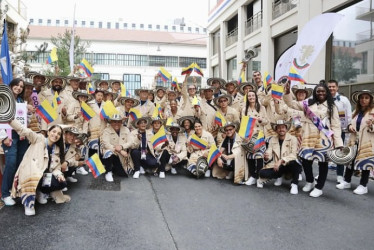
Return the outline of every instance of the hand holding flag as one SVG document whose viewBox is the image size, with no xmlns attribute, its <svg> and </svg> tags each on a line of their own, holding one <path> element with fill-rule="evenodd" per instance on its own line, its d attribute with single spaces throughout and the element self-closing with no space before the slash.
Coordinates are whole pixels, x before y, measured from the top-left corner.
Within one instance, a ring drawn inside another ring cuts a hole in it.
<svg viewBox="0 0 374 250">
<path fill-rule="evenodd" d="M 57 52 L 57 48 L 55 46 L 51 51 L 49 56 L 46 62 L 46 64 L 50 64 L 58 60 Z"/>
<path fill-rule="evenodd" d="M 96 114 L 92 108 L 84 102 L 82 102 L 81 105 L 81 111 L 83 118 L 87 121 L 88 121 L 95 116 L 96 116 Z"/>
<path fill-rule="evenodd" d="M 281 99 L 283 95 L 284 91 L 284 87 L 282 85 L 272 84 L 271 88 L 272 92 L 272 97 L 275 99 Z"/>
<path fill-rule="evenodd" d="M 94 71 L 94 70 L 90 64 L 86 59 L 82 59 L 81 63 L 80 63 L 79 67 L 83 69 L 87 76 L 90 77 Z"/>
<path fill-rule="evenodd" d="M 162 143 L 166 142 L 167 140 L 164 126 L 161 126 L 161 127 L 157 133 L 151 138 L 151 142 L 153 146 L 153 148 L 155 148 Z"/>
<path fill-rule="evenodd" d="M 105 168 L 100 160 L 100 159 L 97 153 L 93 154 L 87 161 L 86 159 L 86 164 L 90 169 L 94 177 L 95 178 L 96 178 L 102 174 L 106 172 Z"/>
<path fill-rule="evenodd" d="M 100 115 L 101 119 L 108 119 L 113 115 L 118 113 L 118 111 L 115 107 L 113 103 L 110 101 L 106 101 L 102 109 L 101 110 Z"/>
<path fill-rule="evenodd" d="M 215 144 L 213 144 L 210 149 L 208 155 L 207 159 L 209 167 L 211 167 L 214 162 L 220 157 L 222 153 L 220 152 Z"/>
<path fill-rule="evenodd" d="M 56 109 L 51 106 L 51 105 L 46 98 L 36 110 L 36 113 L 48 124 L 52 122 L 57 119 L 58 115 Z"/>
<path fill-rule="evenodd" d="M 165 69 L 166 68 L 161 67 L 158 73 L 158 74 L 162 79 L 165 83 L 166 82 L 172 78 L 171 74 Z"/>
<path fill-rule="evenodd" d="M 243 116 L 240 124 L 239 135 L 244 138 L 251 138 L 253 134 L 257 119 L 247 116 Z"/>
</svg>

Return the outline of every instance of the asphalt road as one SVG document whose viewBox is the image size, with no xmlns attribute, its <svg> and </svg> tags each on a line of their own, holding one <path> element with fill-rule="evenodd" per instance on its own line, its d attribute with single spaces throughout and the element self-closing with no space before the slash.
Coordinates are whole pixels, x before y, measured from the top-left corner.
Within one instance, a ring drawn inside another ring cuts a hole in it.
<svg viewBox="0 0 374 250">
<path fill-rule="evenodd" d="M 71 184 L 68 193 L 73 197 L 69 204 L 55 204 L 52 200 L 46 205 L 36 205 L 36 216 L 26 217 L 21 203 L 13 207 L 5 207 L 0 210 L 0 249 L 270 249 L 374 249 L 374 216 L 372 215 L 374 207 L 374 182 L 369 182 L 369 194 L 362 196 L 354 195 L 352 190 L 336 190 L 335 185 L 335 172 L 330 171 L 322 198 L 312 198 L 301 191 L 304 181 L 299 184 L 299 195 L 289 195 L 289 182 L 284 182 L 280 188 L 268 183 L 262 190 L 252 186 L 235 186 L 229 180 L 203 179 L 198 180 L 181 175 L 174 176 L 168 175 L 165 180 L 152 176 L 142 176 L 137 180 L 130 178 L 121 179 L 115 178 L 115 183 L 110 185 L 103 180 L 103 175 L 96 180 L 91 176 L 78 176 L 79 182 Z M 353 186 L 356 187 L 359 178 L 353 178 Z"/>
</svg>

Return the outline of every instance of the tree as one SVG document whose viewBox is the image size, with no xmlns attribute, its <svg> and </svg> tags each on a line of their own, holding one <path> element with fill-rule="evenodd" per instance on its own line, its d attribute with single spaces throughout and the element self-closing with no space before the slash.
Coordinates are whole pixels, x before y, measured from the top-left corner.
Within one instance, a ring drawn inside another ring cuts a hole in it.
<svg viewBox="0 0 374 250">
<path fill-rule="evenodd" d="M 355 63 L 360 59 L 354 52 L 354 48 L 339 47 L 335 47 L 333 50 L 332 61 L 332 77 L 339 82 L 348 82 L 351 80 L 356 78 L 357 74 L 357 70 L 354 66 L 354 62 Z M 353 48 L 353 51 L 349 50 Z"/>
<path fill-rule="evenodd" d="M 68 30 L 65 30 L 64 34 L 58 34 L 57 37 L 51 37 L 51 41 L 53 45 L 57 48 L 58 61 L 56 62 L 59 69 L 61 75 L 66 76 L 70 74 L 69 52 L 72 33 Z M 74 38 L 74 64 L 79 64 L 83 56 L 87 51 L 91 43 L 82 41 L 79 36 L 75 35 Z M 55 73 L 49 72 L 53 74 Z"/>
</svg>

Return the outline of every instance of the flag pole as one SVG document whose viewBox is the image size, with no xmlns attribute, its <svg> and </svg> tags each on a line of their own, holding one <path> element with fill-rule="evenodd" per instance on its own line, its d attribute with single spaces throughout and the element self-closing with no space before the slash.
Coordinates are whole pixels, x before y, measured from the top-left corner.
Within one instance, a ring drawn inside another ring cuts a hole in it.
<svg viewBox="0 0 374 250">
<path fill-rule="evenodd" d="M 69 52 L 69 56 L 70 70 L 71 70 L 70 74 L 74 74 L 74 47 L 75 43 L 74 39 L 75 35 L 75 18 L 76 4 L 74 4 L 73 22 L 73 26 L 71 34 L 71 38 Z"/>
</svg>

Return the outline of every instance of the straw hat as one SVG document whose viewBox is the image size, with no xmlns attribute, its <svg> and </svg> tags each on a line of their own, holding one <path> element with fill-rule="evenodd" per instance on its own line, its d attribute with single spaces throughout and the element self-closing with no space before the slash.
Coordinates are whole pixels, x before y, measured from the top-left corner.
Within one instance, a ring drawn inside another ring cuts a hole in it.
<svg viewBox="0 0 374 250">
<path fill-rule="evenodd" d="M 239 127 L 239 124 L 236 122 L 227 122 L 224 126 L 220 127 L 220 132 L 225 133 L 226 131 L 224 130 L 228 127 L 234 127 L 235 131 L 237 131 Z"/>
<path fill-rule="evenodd" d="M 243 83 L 239 85 L 239 90 L 240 94 L 245 95 L 244 90 L 244 89 L 246 86 L 250 86 L 252 89 L 252 91 L 253 89 L 256 93 L 258 88 L 256 84 L 249 82 L 243 82 Z"/>
<path fill-rule="evenodd" d="M 180 126 L 183 127 L 183 124 L 185 120 L 189 120 L 191 123 L 192 125 L 192 127 L 195 121 L 195 117 L 193 116 L 184 116 L 180 118 L 177 120 L 177 121 Z"/>
<path fill-rule="evenodd" d="M 219 107 L 219 100 L 223 98 L 229 99 L 228 100 L 228 105 L 229 107 L 232 103 L 232 96 L 228 94 L 224 94 L 220 95 L 217 97 L 213 99 L 214 104 L 218 107 Z"/>
<path fill-rule="evenodd" d="M 136 120 L 133 120 L 131 124 L 134 128 L 137 128 L 140 121 L 146 121 L 146 128 L 148 129 L 150 126 L 150 121 L 149 117 L 141 117 Z"/>
<path fill-rule="evenodd" d="M 112 92 L 112 90 L 110 87 L 107 91 L 106 89 L 104 93 L 106 95 L 111 94 L 113 96 L 113 100 L 116 100 L 118 96 L 118 93 Z"/>
<path fill-rule="evenodd" d="M 118 98 L 118 102 L 122 104 L 123 105 L 125 105 L 126 100 L 130 100 L 134 102 L 135 103 L 131 106 L 134 107 L 135 107 L 139 105 L 140 103 L 141 102 L 137 99 L 132 97 L 126 97 L 128 96 L 124 97 L 121 96 Z"/>
<path fill-rule="evenodd" d="M 276 131 L 276 127 L 279 125 L 285 125 L 286 127 L 286 129 L 288 132 L 291 127 L 291 122 L 289 122 L 282 120 L 277 120 L 276 123 L 270 123 L 273 130 Z"/>
<path fill-rule="evenodd" d="M 207 85 L 212 86 L 213 81 L 217 81 L 219 82 L 221 87 L 225 85 L 226 83 L 226 81 L 225 80 L 221 78 L 217 78 L 213 77 L 214 78 L 209 78 L 207 81 Z"/>
<path fill-rule="evenodd" d="M 359 90 L 361 91 L 356 91 L 352 93 L 351 97 L 351 101 L 355 104 L 357 104 L 359 100 L 359 97 L 363 94 L 367 94 L 371 96 L 372 98 L 372 102 L 374 102 L 374 95 L 373 91 L 369 90 Z"/>
<path fill-rule="evenodd" d="M 65 131 L 63 132 L 68 132 L 73 133 L 73 134 L 78 136 L 79 135 L 80 135 L 79 131 L 76 127 L 72 126 L 68 127 L 67 127 L 63 129 Z"/>
<path fill-rule="evenodd" d="M 301 85 L 294 85 L 291 89 L 294 95 L 296 96 L 298 94 L 296 93 L 300 91 L 304 91 L 308 94 L 307 95 L 305 99 L 307 99 L 312 95 L 313 91 L 313 89 L 309 88 L 305 87 L 307 86 Z"/>
<path fill-rule="evenodd" d="M 109 85 L 109 80 L 96 80 L 94 83 L 96 89 L 99 88 L 100 88 L 101 83 L 105 82 L 108 83 L 108 87 Z"/>
<path fill-rule="evenodd" d="M 51 76 L 49 79 L 48 84 L 48 88 L 52 88 L 52 82 L 57 79 L 61 79 L 62 81 L 62 90 L 65 89 L 66 85 L 67 85 L 67 81 L 65 77 L 61 76 Z"/>
<path fill-rule="evenodd" d="M 152 91 L 144 87 L 143 87 L 139 89 L 135 89 L 135 95 L 138 96 L 139 96 L 140 92 L 146 91 L 147 93 L 152 92 Z"/>
<path fill-rule="evenodd" d="M 177 132 L 181 133 L 179 132 L 184 132 L 184 128 L 181 127 L 181 125 L 180 127 L 178 123 L 172 122 L 171 125 L 167 125 L 166 128 L 167 131 L 170 132 L 171 132 L 172 127 L 173 128 L 176 128 L 180 130 Z"/>
<path fill-rule="evenodd" d="M 93 95 L 90 94 L 86 91 L 88 90 L 80 90 L 80 89 L 77 91 L 73 91 L 72 95 L 74 99 L 79 100 L 78 97 L 81 96 L 86 96 L 88 98 L 87 101 L 88 102 L 94 99 Z"/>
<path fill-rule="evenodd" d="M 232 84 L 236 87 L 238 87 L 238 81 L 236 80 L 232 80 L 227 82 L 223 85 L 223 87 L 226 91 L 227 90 L 227 86 L 230 84 Z"/>
<path fill-rule="evenodd" d="M 43 86 L 47 84 L 49 80 L 48 77 L 38 72 L 34 71 L 31 71 L 26 74 L 26 78 L 30 78 L 33 82 L 33 78 L 36 76 L 42 76 L 40 77 L 44 78 L 44 83 L 41 84 L 41 86 Z"/>
</svg>

